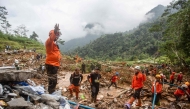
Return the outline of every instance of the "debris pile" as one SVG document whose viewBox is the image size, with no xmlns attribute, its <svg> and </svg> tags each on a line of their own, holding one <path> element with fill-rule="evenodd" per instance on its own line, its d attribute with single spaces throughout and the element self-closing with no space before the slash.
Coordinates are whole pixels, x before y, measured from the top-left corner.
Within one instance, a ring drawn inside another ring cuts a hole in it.
<svg viewBox="0 0 190 109">
<path fill-rule="evenodd" d="M 75 64 L 75 61 L 67 56 L 63 56 L 63 59 L 59 71 L 58 78 L 57 91 L 53 94 L 48 94 L 47 89 L 47 76 L 45 72 L 46 71 L 42 71 L 42 66 L 44 66 L 45 58 L 41 56 L 40 60 L 36 60 L 37 53 L 28 50 L 20 50 L 16 51 L 9 51 L 0 53 L 0 108 L 13 109 L 27 107 L 27 109 L 40 109 L 44 108 L 53 109 L 70 109 L 74 105 L 80 104 L 79 108 L 83 108 L 92 107 L 98 109 L 123 109 L 125 104 L 134 92 L 130 87 L 131 83 L 131 79 L 133 75 L 133 70 L 125 62 L 110 64 L 112 63 L 105 63 L 101 65 L 101 72 L 102 78 L 100 81 L 100 91 L 98 95 L 96 103 L 91 103 L 90 99 L 91 95 L 91 86 L 87 80 L 87 76 L 92 72 L 87 72 L 87 74 L 83 74 L 84 78 L 80 87 L 79 99 L 77 101 L 75 97 L 70 97 L 70 94 L 68 90 L 70 83 L 69 79 L 71 75 L 76 67 L 80 66 L 80 63 Z M 176 102 L 173 92 L 178 88 L 174 86 L 170 88 L 169 83 L 165 83 L 163 86 L 162 97 L 160 101 L 160 106 L 154 108 L 160 108 L 169 109 L 167 108 L 176 109 L 189 109 L 190 105 L 186 97 L 182 97 L 180 102 Z M 136 107 L 135 104 L 137 101 L 133 102 L 132 108 L 146 109 L 151 109 L 152 105 L 152 95 L 151 91 L 152 83 L 155 78 L 147 72 L 147 79 L 141 92 L 142 107 Z M 116 88 L 112 86 L 108 89 L 109 84 L 110 86 L 110 79 L 115 72 L 119 72 L 119 76 L 118 87 Z M 183 80 L 188 80 L 187 75 Z M 108 69 L 113 69 L 109 72 Z M 180 86 L 180 84 L 177 85 Z"/>
</svg>

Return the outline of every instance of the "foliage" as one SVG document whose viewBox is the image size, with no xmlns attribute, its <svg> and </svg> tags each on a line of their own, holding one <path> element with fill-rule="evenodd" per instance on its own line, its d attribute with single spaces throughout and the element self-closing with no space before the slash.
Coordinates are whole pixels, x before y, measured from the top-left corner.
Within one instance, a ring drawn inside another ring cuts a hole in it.
<svg viewBox="0 0 190 109">
<path fill-rule="evenodd" d="M 15 30 L 13 30 L 16 36 L 26 37 L 27 36 L 26 33 L 30 30 L 27 30 L 25 25 L 21 24 L 23 25 L 18 26 Z"/>
<path fill-rule="evenodd" d="M 1 27 L 2 27 L 6 34 L 8 34 L 9 27 L 10 28 L 11 28 L 11 24 L 9 24 L 9 22 L 7 20 L 6 15 L 8 15 L 8 13 L 5 7 L 0 6 L 0 19 Z"/>
<path fill-rule="evenodd" d="M 165 11 L 162 16 L 162 20 L 161 20 L 154 25 L 151 30 L 152 30 L 158 33 L 161 33 L 162 38 L 162 42 L 160 44 L 160 49 L 159 49 L 164 55 L 165 53 L 172 63 L 179 63 L 184 66 L 185 65 L 190 64 L 189 61 L 187 61 L 185 60 L 189 58 L 190 50 L 190 25 L 190 0 L 177 0 L 179 1 L 174 1 L 169 5 Z"/>
<path fill-rule="evenodd" d="M 94 59 L 103 60 L 116 60 L 120 61 L 125 60 L 135 60 L 147 58 L 147 57 L 152 56 L 158 51 L 158 41 L 160 37 L 156 34 L 152 33 L 149 32 L 149 28 L 154 24 L 150 23 L 144 23 L 146 24 L 141 24 L 135 32 L 131 34 L 124 34 L 120 33 L 108 34 L 102 35 L 101 37 L 94 41 L 84 47 L 79 47 L 76 49 L 74 51 L 75 55 L 77 52 L 81 57 L 85 58 L 89 57 Z"/>
<path fill-rule="evenodd" d="M 62 45 L 64 45 L 65 40 L 64 42 L 62 39 L 58 39 L 57 42 L 58 43 Z"/>
<path fill-rule="evenodd" d="M 33 31 L 32 35 L 30 35 L 30 39 L 36 40 L 37 42 L 38 35 Z"/>
<path fill-rule="evenodd" d="M 37 41 L 29 39 L 30 38 L 25 37 L 15 36 L 7 34 L 5 34 L 1 32 L 0 33 L 0 50 L 4 50 L 6 45 L 10 45 L 12 49 L 24 49 L 26 46 L 26 49 L 30 49 L 30 50 L 35 48 L 37 52 L 45 54 L 43 53 L 45 53 L 45 49 L 44 45 Z"/>
</svg>

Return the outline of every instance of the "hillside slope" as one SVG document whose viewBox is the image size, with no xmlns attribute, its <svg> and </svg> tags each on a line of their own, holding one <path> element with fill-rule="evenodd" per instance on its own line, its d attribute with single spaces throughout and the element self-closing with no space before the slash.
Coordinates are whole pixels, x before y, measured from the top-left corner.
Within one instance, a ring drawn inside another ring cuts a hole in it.
<svg viewBox="0 0 190 109">
<path fill-rule="evenodd" d="M 0 33 L 0 50 L 4 50 L 6 46 L 7 45 L 11 46 L 11 48 L 12 50 L 17 49 L 23 49 L 25 48 L 31 50 L 35 49 L 37 53 L 38 52 L 41 53 L 45 53 L 45 48 L 43 44 L 37 41 L 30 39 L 26 37 L 15 36 L 7 34 L 5 34 L 1 32 Z"/>
</svg>

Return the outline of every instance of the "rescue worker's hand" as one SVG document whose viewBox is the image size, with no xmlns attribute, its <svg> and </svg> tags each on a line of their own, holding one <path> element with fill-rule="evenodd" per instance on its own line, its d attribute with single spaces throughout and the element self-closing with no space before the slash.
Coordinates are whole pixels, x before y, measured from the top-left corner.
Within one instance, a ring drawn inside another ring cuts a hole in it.
<svg viewBox="0 0 190 109">
<path fill-rule="evenodd" d="M 57 33 L 60 29 L 59 28 L 59 24 L 56 24 L 54 28 L 54 33 L 57 34 Z"/>
</svg>

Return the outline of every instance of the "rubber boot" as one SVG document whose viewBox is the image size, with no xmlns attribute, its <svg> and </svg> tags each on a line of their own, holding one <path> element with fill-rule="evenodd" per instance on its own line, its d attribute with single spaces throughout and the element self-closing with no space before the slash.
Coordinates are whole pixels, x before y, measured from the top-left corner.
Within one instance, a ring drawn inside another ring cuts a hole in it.
<svg viewBox="0 0 190 109">
<path fill-rule="evenodd" d="M 132 104 L 135 100 L 134 96 L 133 98 L 132 96 L 129 101 L 127 101 L 129 102 L 125 104 L 126 109 L 130 109 Z"/>
<path fill-rule="evenodd" d="M 127 103 L 126 103 L 124 107 L 126 108 L 124 109 L 131 109 L 131 104 Z"/>
<path fill-rule="evenodd" d="M 95 96 L 94 101 L 95 104 L 97 100 L 97 96 Z"/>
<path fill-rule="evenodd" d="M 141 101 L 141 99 L 138 99 L 138 101 L 136 105 L 137 106 L 141 107 L 142 106 Z"/>
<path fill-rule="evenodd" d="M 78 101 L 78 97 L 79 93 L 77 91 L 76 93 L 76 98 Z"/>
</svg>

